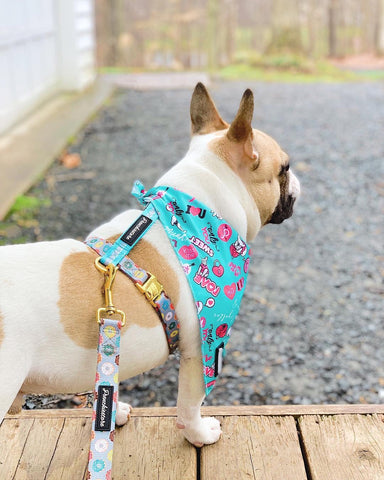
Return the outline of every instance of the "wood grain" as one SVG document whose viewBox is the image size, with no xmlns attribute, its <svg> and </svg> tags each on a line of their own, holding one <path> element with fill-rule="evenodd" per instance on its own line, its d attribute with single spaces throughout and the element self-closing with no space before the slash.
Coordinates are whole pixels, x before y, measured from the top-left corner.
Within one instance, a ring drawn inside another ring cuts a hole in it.
<svg viewBox="0 0 384 480">
<path fill-rule="evenodd" d="M 30 430 L 35 420 L 31 417 L 30 418 L 16 419 L 8 418 L 3 421 L 0 428 L 0 479 L 8 480 L 13 478 L 17 469 L 21 455 L 22 455 Z"/>
<path fill-rule="evenodd" d="M 307 458 L 312 480 L 384 480 L 384 417 L 380 415 L 367 415 L 317 416 L 304 416 L 299 419 L 299 425 Z"/>
<path fill-rule="evenodd" d="M 306 480 L 305 462 L 310 480 L 384 480 L 384 424 L 383 405 L 344 405 L 310 406 L 275 406 L 211 407 L 203 408 L 203 414 L 213 414 L 221 419 L 224 433 L 222 438 L 217 444 L 197 450 L 185 441 L 181 432 L 175 428 L 176 409 L 172 408 L 135 409 L 130 422 L 116 433 L 113 470 L 113 480 L 133 479 L 158 480 L 210 480 L 223 478 L 265 480 Z M 20 414 L 6 417 L 0 427 L 0 480 L 62 480 L 85 479 L 91 426 L 91 409 L 86 409 L 24 411 Z M 301 438 L 300 444 L 297 427 Z"/>
<path fill-rule="evenodd" d="M 131 419 L 127 425 L 117 431 L 114 450 L 113 471 L 113 480 L 143 479 L 148 480 L 195 480 L 197 472 L 197 450 L 187 442 L 176 428 L 174 419 L 170 418 L 141 417 Z"/>
<path fill-rule="evenodd" d="M 30 430 L 14 476 L 11 480 L 39 480 L 44 479 L 55 451 L 56 445 L 64 424 L 64 419 L 48 418 L 50 419 L 35 419 L 35 420 Z"/>
<path fill-rule="evenodd" d="M 284 405 L 242 406 L 226 406 L 202 407 L 202 415 L 237 416 L 257 416 L 261 415 L 284 416 L 289 416 L 298 417 L 304 415 L 324 415 L 347 414 L 384 414 L 384 404 L 338 404 L 334 405 Z M 88 408 L 78 408 L 74 409 L 31 410 L 24 410 L 20 413 L 15 415 L 7 415 L 6 418 L 48 418 L 90 417 L 92 413 L 92 409 Z M 175 417 L 177 412 L 175 407 L 157 407 L 155 408 L 133 408 L 132 417 Z"/>
<path fill-rule="evenodd" d="M 47 474 L 44 480 L 56 480 L 85 479 L 88 462 L 88 457 L 92 423 L 91 418 L 70 418 L 66 419 L 55 449 L 54 455 L 48 469 Z"/>
<path fill-rule="evenodd" d="M 284 417 L 228 417 L 222 419 L 223 437 L 217 444 L 204 447 L 201 451 L 201 480 L 234 479 L 275 480 L 307 480 L 305 468 L 300 449 L 295 422 L 294 418 Z"/>
</svg>

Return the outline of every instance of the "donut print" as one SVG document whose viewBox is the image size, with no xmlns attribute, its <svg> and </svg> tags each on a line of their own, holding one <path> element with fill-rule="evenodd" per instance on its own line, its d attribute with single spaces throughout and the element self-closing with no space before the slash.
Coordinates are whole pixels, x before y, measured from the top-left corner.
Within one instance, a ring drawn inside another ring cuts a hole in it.
<svg viewBox="0 0 384 480">
<path fill-rule="evenodd" d="M 100 453 L 107 451 L 109 446 L 109 442 L 105 439 L 100 439 L 95 442 L 95 450 Z"/>
<path fill-rule="evenodd" d="M 115 368 L 113 364 L 109 362 L 106 362 L 102 364 L 101 369 L 103 374 L 108 376 L 113 374 L 115 370 Z"/>
</svg>

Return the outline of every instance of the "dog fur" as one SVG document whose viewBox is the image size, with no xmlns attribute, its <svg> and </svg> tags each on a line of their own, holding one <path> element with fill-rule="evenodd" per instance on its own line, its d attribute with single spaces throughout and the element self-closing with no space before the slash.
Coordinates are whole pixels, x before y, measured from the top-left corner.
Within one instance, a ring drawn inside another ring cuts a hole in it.
<svg viewBox="0 0 384 480">
<path fill-rule="evenodd" d="M 8 246 L 0 248 L 0 411 L 0 423 L 7 411 L 14 414 L 21 409 L 24 394 L 31 393 L 47 394 L 68 393 L 91 390 L 94 382 L 98 333 L 95 312 L 103 303 L 103 276 L 94 267 L 95 253 L 78 240 L 66 239 L 60 241 Z M 225 218 L 247 241 L 251 241 L 262 227 L 269 223 L 279 223 L 292 215 L 293 204 L 300 191 L 299 181 L 288 167 L 288 156 L 272 138 L 251 126 L 254 104 L 252 91 L 246 90 L 235 119 L 230 126 L 222 119 L 205 87 L 199 83 L 194 90 L 191 102 L 192 137 L 189 149 L 184 158 L 158 180 L 157 185 L 168 185 L 193 195 Z M 194 302 L 184 273 L 161 225 L 157 222 L 129 255 L 136 263 L 156 276 L 173 302 L 180 322 L 180 363 L 177 425 L 192 444 L 199 446 L 216 442 L 221 434 L 219 421 L 200 417 L 200 407 L 204 398 L 204 388 L 199 329 Z M 127 313 L 127 323 L 122 332 L 119 378 L 124 380 L 162 364 L 168 358 L 168 348 L 162 325 L 155 311 L 123 273 L 117 273 L 114 289 L 115 306 Z M 128 210 L 89 234 L 110 240 L 117 238 L 139 214 L 139 210 Z M 118 402 L 117 424 L 122 426 L 127 420 L 131 407 Z"/>
</svg>

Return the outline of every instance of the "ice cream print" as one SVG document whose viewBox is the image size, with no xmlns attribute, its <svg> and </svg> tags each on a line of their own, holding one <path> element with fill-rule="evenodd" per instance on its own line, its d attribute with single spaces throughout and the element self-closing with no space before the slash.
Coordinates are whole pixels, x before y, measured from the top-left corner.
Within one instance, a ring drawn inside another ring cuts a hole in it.
<svg viewBox="0 0 384 480">
<path fill-rule="evenodd" d="M 249 247 L 236 231 L 223 219 L 208 207 L 190 195 L 169 187 L 156 187 L 146 192 L 141 183 L 136 182 L 132 193 L 142 204 L 154 207 L 178 258 L 186 274 L 196 305 L 197 314 L 199 319 L 205 387 L 207 396 L 214 386 L 221 369 L 222 359 L 225 355 L 225 348 L 229 339 L 230 331 L 236 317 L 245 288 L 250 257 Z"/>
</svg>

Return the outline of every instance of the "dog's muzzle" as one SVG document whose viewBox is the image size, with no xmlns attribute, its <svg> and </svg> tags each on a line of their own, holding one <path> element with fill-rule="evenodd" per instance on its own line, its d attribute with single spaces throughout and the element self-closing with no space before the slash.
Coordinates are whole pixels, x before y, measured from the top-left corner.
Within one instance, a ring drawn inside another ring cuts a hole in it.
<svg viewBox="0 0 384 480">
<path fill-rule="evenodd" d="M 300 195 L 300 184 L 297 178 L 290 169 L 289 174 L 288 188 L 284 191 L 281 194 L 279 202 L 268 223 L 276 224 L 280 224 L 285 220 L 291 217 L 293 213 L 293 209 L 295 202 Z"/>
<path fill-rule="evenodd" d="M 285 220 L 291 217 L 293 213 L 293 207 L 296 199 L 291 195 L 284 199 L 280 199 L 279 203 L 276 208 L 270 219 L 269 223 L 276 224 L 280 224 Z"/>
</svg>

